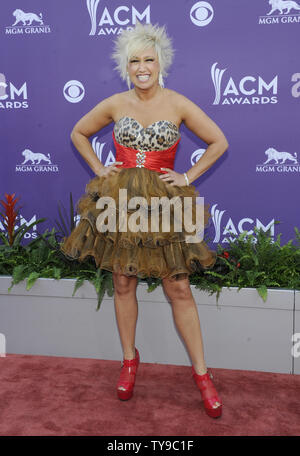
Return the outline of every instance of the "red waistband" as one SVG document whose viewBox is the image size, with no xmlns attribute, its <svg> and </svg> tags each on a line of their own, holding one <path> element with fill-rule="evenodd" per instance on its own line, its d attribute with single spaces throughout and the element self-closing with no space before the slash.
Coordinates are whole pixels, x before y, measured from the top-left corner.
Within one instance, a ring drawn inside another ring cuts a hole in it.
<svg viewBox="0 0 300 456">
<path fill-rule="evenodd" d="M 169 148 L 159 151 L 141 151 L 128 147 L 122 145 L 117 142 L 113 131 L 113 138 L 116 150 L 116 161 L 120 161 L 124 163 L 121 165 L 116 165 L 117 167 L 126 168 L 131 168 L 142 167 L 162 173 L 168 172 L 160 169 L 162 167 L 169 168 L 173 170 L 176 151 L 181 138 L 178 139 L 176 143 Z"/>
</svg>

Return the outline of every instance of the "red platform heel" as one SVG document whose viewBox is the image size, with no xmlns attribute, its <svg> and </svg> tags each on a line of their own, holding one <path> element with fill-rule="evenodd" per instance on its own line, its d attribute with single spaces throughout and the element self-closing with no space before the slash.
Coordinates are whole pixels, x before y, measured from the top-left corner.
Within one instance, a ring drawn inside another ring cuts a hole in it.
<svg viewBox="0 0 300 456">
<path fill-rule="evenodd" d="M 207 372 L 203 375 L 196 374 L 194 367 L 192 366 L 193 377 L 201 393 L 202 398 L 204 402 L 205 411 L 209 416 L 213 418 L 217 418 L 221 416 L 222 412 L 222 403 L 220 398 L 217 392 L 211 379 L 213 378 L 212 375 Z"/>
<path fill-rule="evenodd" d="M 124 359 L 121 366 L 122 370 L 120 376 L 117 386 L 117 392 L 119 400 L 127 400 L 131 398 L 133 394 L 133 390 L 135 382 L 135 378 L 136 374 L 139 364 L 140 360 L 139 353 L 137 348 L 135 348 L 136 354 L 135 359 L 128 360 Z"/>
</svg>

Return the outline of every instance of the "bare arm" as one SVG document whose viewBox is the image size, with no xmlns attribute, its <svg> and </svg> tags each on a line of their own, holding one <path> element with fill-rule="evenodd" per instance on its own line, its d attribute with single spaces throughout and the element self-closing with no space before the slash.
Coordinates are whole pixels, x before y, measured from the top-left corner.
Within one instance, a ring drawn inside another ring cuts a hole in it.
<svg viewBox="0 0 300 456">
<path fill-rule="evenodd" d="M 102 170 L 105 168 L 101 161 L 98 158 L 94 151 L 88 138 L 113 121 L 113 113 L 117 95 L 114 95 L 105 99 L 99 103 L 76 123 L 71 133 L 71 139 L 74 145 L 84 159 L 96 175 L 100 175 Z"/>
<path fill-rule="evenodd" d="M 197 162 L 186 173 L 190 183 L 196 180 L 200 176 L 207 171 L 228 148 L 228 143 L 226 138 L 221 130 L 212 119 L 211 119 L 195 104 L 184 96 L 180 95 L 179 102 L 179 107 L 182 120 L 187 127 L 201 139 L 208 144 L 207 150 Z"/>
</svg>

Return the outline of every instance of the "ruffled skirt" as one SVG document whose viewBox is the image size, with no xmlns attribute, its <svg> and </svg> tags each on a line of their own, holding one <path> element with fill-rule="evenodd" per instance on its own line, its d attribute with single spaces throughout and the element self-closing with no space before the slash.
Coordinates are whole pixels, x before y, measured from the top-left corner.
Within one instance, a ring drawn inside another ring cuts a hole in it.
<svg viewBox="0 0 300 456">
<path fill-rule="evenodd" d="M 129 276 L 182 279 L 193 273 L 212 267 L 216 260 L 216 253 L 210 250 L 201 237 L 195 242 L 195 230 L 191 231 L 188 223 L 184 226 L 184 217 L 189 214 L 190 223 L 196 223 L 197 197 L 199 193 L 193 185 L 185 186 L 173 186 L 159 178 L 159 174 L 155 171 L 143 168 L 124 168 L 118 173 L 111 173 L 107 176 L 97 176 L 89 181 L 86 187 L 86 192 L 78 201 L 76 207 L 80 220 L 69 236 L 64 238 L 60 246 L 61 250 L 67 258 L 82 261 L 90 256 L 94 258 L 97 268 L 119 273 Z M 209 214 L 207 205 L 202 205 L 203 222 L 202 229 L 208 224 Z M 166 206 L 157 204 L 161 197 L 165 202 Z M 138 201 L 130 199 L 137 196 L 143 198 Z M 189 242 L 189 236 L 193 236 L 193 242 Z M 176 228 L 181 221 L 180 230 Z M 174 204 L 169 204 L 170 199 Z"/>
</svg>

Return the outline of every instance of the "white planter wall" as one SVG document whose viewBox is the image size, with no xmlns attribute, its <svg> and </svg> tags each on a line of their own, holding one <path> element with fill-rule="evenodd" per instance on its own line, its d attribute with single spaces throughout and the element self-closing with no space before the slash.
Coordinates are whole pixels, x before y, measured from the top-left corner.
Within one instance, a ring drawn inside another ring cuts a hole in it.
<svg viewBox="0 0 300 456">
<path fill-rule="evenodd" d="M 10 293 L 6 292 L 12 280 L 8 277 L 0 277 L 0 333 L 4 334 L 6 341 L 6 352 L 10 353 L 122 360 L 122 351 L 115 316 L 113 299 L 105 295 L 100 310 L 96 311 L 97 304 L 96 293 L 93 286 L 87 282 L 72 296 L 75 279 L 38 279 L 30 291 L 26 291 L 25 281 L 13 287 Z M 300 331 L 300 293 L 289 290 L 269 290 L 267 303 L 263 302 L 255 289 L 223 289 L 217 306 L 215 295 L 211 296 L 191 286 L 198 308 L 203 336 L 206 362 L 209 367 L 252 370 L 283 373 L 300 373 L 300 358 L 292 358 L 292 334 Z M 139 310 L 136 338 L 136 346 L 139 348 L 142 362 L 190 365 L 191 361 L 174 325 L 171 306 L 167 300 L 161 286 L 148 294 L 146 283 L 139 283 L 137 291 Z"/>
<path fill-rule="evenodd" d="M 294 333 L 298 335 L 297 339 L 300 340 L 300 291 L 296 291 L 295 294 L 295 316 Z M 297 357 L 294 358 L 294 373 L 299 374 L 300 374 L 300 347 L 298 347 L 297 352 Z"/>
</svg>

